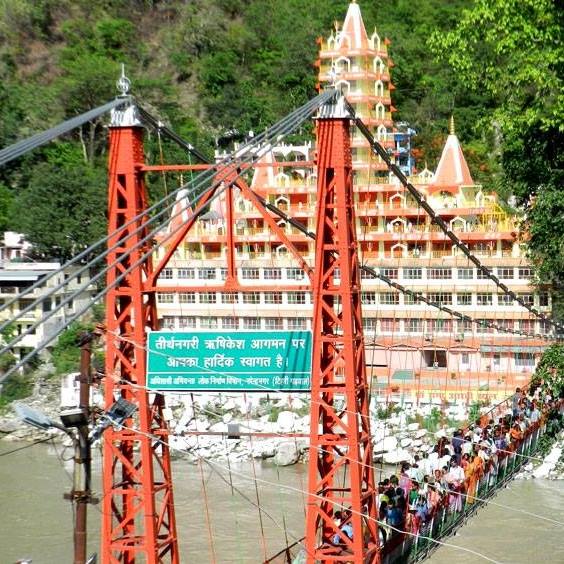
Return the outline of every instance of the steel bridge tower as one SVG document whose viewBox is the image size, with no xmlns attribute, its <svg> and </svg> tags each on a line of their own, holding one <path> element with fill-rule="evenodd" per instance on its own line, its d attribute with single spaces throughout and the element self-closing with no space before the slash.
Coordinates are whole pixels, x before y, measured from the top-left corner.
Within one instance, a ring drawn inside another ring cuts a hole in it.
<svg viewBox="0 0 564 564">
<path fill-rule="evenodd" d="M 103 467 L 103 489 L 102 560 L 104 564 L 141 562 L 152 564 L 168 562 L 178 564 L 179 558 L 174 510 L 170 456 L 168 448 L 168 428 L 163 416 L 164 398 L 158 393 L 151 399 L 146 389 L 146 330 L 157 329 L 155 292 L 145 286 L 152 269 L 151 242 L 143 213 L 147 208 L 147 197 L 142 168 L 144 160 L 142 127 L 136 116 L 136 108 L 131 104 L 124 110 L 113 110 L 109 138 L 109 173 L 108 266 L 107 282 L 109 289 L 106 305 L 107 348 L 106 355 L 105 404 L 107 410 L 119 396 L 137 406 L 138 423 L 129 418 L 119 430 L 108 428 L 104 433 Z"/>
<path fill-rule="evenodd" d="M 306 548 L 308 563 L 330 562 L 379 563 L 379 555 L 376 501 L 369 419 L 369 394 L 365 368 L 365 347 L 362 325 L 358 244 L 356 240 L 349 127 L 350 117 L 344 109 L 342 97 L 337 104 L 322 106 L 317 122 L 317 158 L 318 162 L 316 252 L 313 286 L 314 309 L 312 322 L 313 344 L 308 499 L 306 522 Z M 340 528 L 346 523 L 352 524 L 352 538 L 348 537 Z M 337 511 L 343 513 L 343 520 L 337 521 Z"/>
</svg>

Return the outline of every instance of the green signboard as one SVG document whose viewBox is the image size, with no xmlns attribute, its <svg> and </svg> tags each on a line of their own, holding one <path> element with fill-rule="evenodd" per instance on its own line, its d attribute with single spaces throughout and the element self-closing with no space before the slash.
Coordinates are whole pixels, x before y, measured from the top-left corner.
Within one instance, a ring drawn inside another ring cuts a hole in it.
<svg viewBox="0 0 564 564">
<path fill-rule="evenodd" d="M 202 332 L 183 332 L 155 331 L 148 334 L 147 384 L 152 390 L 203 391 L 283 391 L 310 392 L 312 334 L 308 331 Z"/>
</svg>

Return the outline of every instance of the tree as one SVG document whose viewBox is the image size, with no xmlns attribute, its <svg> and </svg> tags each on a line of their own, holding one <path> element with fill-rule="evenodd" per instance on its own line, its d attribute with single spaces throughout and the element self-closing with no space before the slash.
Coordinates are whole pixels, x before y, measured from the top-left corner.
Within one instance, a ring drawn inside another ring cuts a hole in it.
<svg viewBox="0 0 564 564">
<path fill-rule="evenodd" d="M 107 181 L 104 167 L 98 166 L 94 167 L 84 163 L 76 145 L 69 150 L 74 156 L 61 157 L 61 153 L 57 151 L 61 165 L 57 166 L 57 158 L 53 155 L 49 161 L 35 167 L 29 185 L 18 193 L 14 207 L 17 216 L 12 221 L 33 245 L 35 254 L 40 257 L 67 260 L 91 244 L 102 238 L 106 234 Z M 17 211 L 25 209 L 25 214 Z"/>
<path fill-rule="evenodd" d="M 564 13 L 558 0 L 477 0 L 472 8 L 463 11 L 458 24 L 451 32 L 433 34 L 430 44 L 435 53 L 455 70 L 468 88 L 475 91 L 486 90 L 497 102 L 489 121 L 501 128 L 503 174 L 499 180 L 499 187 L 506 196 L 515 195 L 517 204 L 524 208 L 530 257 L 537 268 L 538 282 L 554 284 L 556 302 L 561 300 L 564 283 L 564 196 L 561 190 L 564 178 L 564 50 L 563 35 Z"/>
</svg>

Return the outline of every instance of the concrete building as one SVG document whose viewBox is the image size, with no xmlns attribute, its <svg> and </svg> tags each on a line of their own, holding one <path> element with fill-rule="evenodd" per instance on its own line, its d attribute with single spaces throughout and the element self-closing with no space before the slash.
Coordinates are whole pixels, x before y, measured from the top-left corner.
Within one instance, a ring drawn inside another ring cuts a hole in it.
<svg viewBox="0 0 564 564">
<path fill-rule="evenodd" d="M 54 271 L 58 271 L 62 265 L 56 262 L 3 262 L 0 269 L 0 305 L 17 298 L 11 306 L 0 313 L 0 320 L 13 319 L 14 335 L 20 335 L 31 330 L 12 350 L 18 359 L 60 330 L 61 326 L 66 326 L 68 318 L 78 311 L 87 303 L 94 292 L 93 286 L 88 285 L 74 297 L 70 296 L 88 281 L 89 277 L 83 274 L 71 280 L 72 274 L 77 271 L 78 267 L 69 268 L 46 281 L 24 297 L 18 298 L 27 288 L 44 279 Z M 46 322 L 33 329 L 34 323 L 55 309 L 68 298 L 72 298 Z M 26 313 L 16 319 L 17 315 L 38 299 L 42 300 Z M 70 283 L 48 296 L 50 290 L 68 279 Z"/>
<path fill-rule="evenodd" d="M 527 382 L 546 341 L 532 337 L 518 337 L 454 318 L 393 289 L 364 272 L 362 301 L 369 373 L 382 394 L 393 399 L 407 397 L 439 402 L 445 395 L 453 400 L 490 399 L 506 396 L 513 387 Z M 226 200 L 218 197 L 209 213 L 198 221 L 160 276 L 158 304 L 162 328 L 177 329 L 273 330 L 310 328 L 311 297 L 303 270 L 281 241 L 276 239 L 256 209 L 241 197 L 235 202 L 235 230 L 239 279 L 251 292 L 205 291 L 205 285 L 218 287 L 226 277 Z M 362 261 L 412 290 L 477 319 L 532 334 L 551 330 L 498 290 L 435 225 L 387 169 L 382 159 L 373 156 L 366 139 L 353 129 L 352 143 L 357 229 Z M 530 284 L 532 271 L 524 256 L 517 221 L 499 206 L 496 196 L 474 183 L 452 122 L 436 172 L 425 170 L 411 180 L 457 236 L 467 243 L 475 255 L 524 300 L 544 311 L 551 311 L 548 293 L 535 293 Z M 381 144 L 393 154 L 397 148 L 391 98 L 394 89 L 390 74 L 389 42 L 375 32 L 367 34 L 358 3 L 350 3 L 343 25 L 321 42 L 318 64 L 320 84 L 331 82 L 342 91 Z M 264 157 L 265 166 L 255 169 L 251 188 L 314 232 L 317 171 L 311 166 L 278 167 L 276 162 L 312 160 L 314 147 L 310 144 L 299 146 L 281 145 Z M 291 225 L 278 221 L 309 265 L 314 265 L 314 243 Z M 189 213 L 190 205 L 180 193 L 175 212 Z M 411 156 L 403 165 L 412 170 Z"/>
</svg>

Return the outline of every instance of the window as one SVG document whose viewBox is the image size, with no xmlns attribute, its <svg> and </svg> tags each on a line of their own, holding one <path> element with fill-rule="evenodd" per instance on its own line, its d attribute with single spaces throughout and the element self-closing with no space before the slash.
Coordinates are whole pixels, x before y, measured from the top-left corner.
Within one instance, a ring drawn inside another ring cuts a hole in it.
<svg viewBox="0 0 564 564">
<path fill-rule="evenodd" d="M 468 306 L 472 305 L 472 294 L 469 292 L 465 292 L 463 293 L 457 293 L 456 296 L 456 304 L 460 306 Z"/>
<path fill-rule="evenodd" d="M 498 267 L 497 270 L 497 274 L 498 278 L 503 279 L 513 279 L 514 277 L 514 269 L 511 267 Z"/>
<path fill-rule="evenodd" d="M 526 293 L 518 293 L 517 296 L 519 298 L 527 305 L 533 306 L 534 302 L 534 297 L 532 294 Z"/>
<path fill-rule="evenodd" d="M 419 333 L 423 332 L 423 319 L 405 319 L 404 324 L 405 332 L 412 333 Z"/>
<path fill-rule="evenodd" d="M 175 318 L 172 316 L 163 316 L 161 323 L 161 328 L 164 329 L 174 329 L 175 327 Z"/>
<path fill-rule="evenodd" d="M 238 293 L 236 292 L 222 292 L 221 295 L 221 303 L 226 304 L 236 304 L 238 301 Z"/>
<path fill-rule="evenodd" d="M 249 330 L 261 329 L 261 319 L 257 317 L 244 317 L 243 320 L 243 325 L 244 329 Z"/>
<path fill-rule="evenodd" d="M 462 333 L 467 332 L 472 332 L 474 328 L 474 325 L 472 321 L 468 320 L 459 320 L 458 323 L 458 331 Z"/>
<path fill-rule="evenodd" d="M 264 271 L 264 278 L 268 280 L 280 280 L 282 277 L 282 273 L 281 268 L 265 268 Z"/>
<path fill-rule="evenodd" d="M 539 295 L 539 306 L 541 307 L 545 307 L 549 306 L 549 297 L 547 292 L 541 292 Z"/>
<path fill-rule="evenodd" d="M 193 268 L 179 268 L 178 271 L 178 278 L 181 279 L 195 279 L 195 269 Z"/>
<path fill-rule="evenodd" d="M 362 304 L 373 305 L 375 305 L 377 302 L 376 292 L 368 291 L 370 292 L 362 292 L 361 295 L 361 300 Z"/>
<path fill-rule="evenodd" d="M 257 268 L 253 268 L 245 267 L 241 269 L 241 273 L 242 279 L 259 279 L 259 269 Z"/>
<path fill-rule="evenodd" d="M 452 305 L 452 294 L 448 293 L 440 292 L 428 293 L 428 299 L 432 302 L 442 305 Z"/>
<path fill-rule="evenodd" d="M 492 270 L 488 269 L 484 272 L 480 269 L 478 269 L 477 272 L 477 278 L 480 279 L 489 279 L 489 278 L 491 271 Z"/>
<path fill-rule="evenodd" d="M 198 278 L 204 280 L 212 280 L 216 278 L 216 269 L 214 268 L 199 268 L 198 271 Z"/>
<path fill-rule="evenodd" d="M 498 294 L 498 305 L 501 306 L 509 307 L 513 305 L 513 299 L 510 295 L 506 294 Z"/>
<path fill-rule="evenodd" d="M 518 271 L 518 278 L 521 279 L 531 279 L 533 275 L 532 269 L 530 268 L 519 268 Z"/>
<path fill-rule="evenodd" d="M 469 354 L 467 353 L 462 353 L 461 356 L 461 364 L 468 365 L 469 363 Z"/>
<path fill-rule="evenodd" d="M 531 333 L 535 331 L 535 324 L 534 320 L 530 319 L 522 319 L 524 320 L 520 320 L 519 324 L 521 331 Z"/>
<path fill-rule="evenodd" d="M 377 319 L 375 318 L 363 318 L 362 323 L 364 332 L 365 331 L 375 332 L 376 330 Z"/>
<path fill-rule="evenodd" d="M 380 294 L 380 304 L 385 305 L 398 305 L 399 303 L 399 294 L 394 292 L 384 292 Z"/>
<path fill-rule="evenodd" d="M 361 269 L 360 274 L 361 279 L 373 279 L 377 277 L 370 271 L 365 269 Z"/>
<path fill-rule="evenodd" d="M 238 329 L 239 323 L 239 319 L 236 317 L 222 317 L 221 319 L 221 323 L 222 329 L 234 329 L 232 330 Z"/>
<path fill-rule="evenodd" d="M 476 331 L 479 333 L 493 333 L 494 331 L 492 325 L 495 324 L 495 320 L 491 319 L 477 319 L 476 322 Z"/>
<path fill-rule="evenodd" d="M 209 304 L 216 303 L 216 293 L 214 292 L 203 292 L 199 294 L 199 303 L 204 304 Z"/>
<path fill-rule="evenodd" d="M 279 317 L 276 317 L 272 318 L 265 318 L 265 329 L 268 330 L 282 330 L 283 328 L 283 318 Z"/>
<path fill-rule="evenodd" d="M 335 268 L 333 273 L 333 277 L 336 279 L 340 279 L 340 270 L 339 268 Z"/>
<path fill-rule="evenodd" d="M 200 322 L 200 328 L 207 329 L 216 329 L 218 326 L 218 321 L 217 317 L 201 317 L 199 318 Z"/>
<path fill-rule="evenodd" d="M 306 329 L 307 326 L 307 322 L 305 318 L 288 318 L 287 323 L 288 330 L 293 330 Z"/>
<path fill-rule="evenodd" d="M 380 321 L 381 331 L 384 332 L 397 332 L 398 330 L 398 324 L 399 326 L 398 320 L 390 318 L 382 318 Z"/>
<path fill-rule="evenodd" d="M 498 333 L 504 333 L 504 330 L 513 330 L 514 326 L 514 321 L 510 319 L 499 319 L 501 320 L 497 320 L 496 324 L 498 327 Z"/>
<path fill-rule="evenodd" d="M 480 306 L 491 306 L 493 303 L 493 294 L 489 293 L 477 293 L 476 295 L 477 305 Z"/>
<path fill-rule="evenodd" d="M 170 304 L 174 302 L 174 294 L 169 292 L 170 293 L 166 293 L 158 292 L 157 295 L 157 302 L 159 303 L 166 304 Z"/>
<path fill-rule="evenodd" d="M 396 268 L 381 268 L 380 271 L 381 274 L 388 277 L 389 278 L 393 279 L 397 279 L 398 277 L 398 269 Z"/>
<path fill-rule="evenodd" d="M 163 280 L 166 279 L 172 279 L 173 277 L 173 273 L 172 268 L 164 268 L 161 272 L 159 276 L 159 279 Z"/>
<path fill-rule="evenodd" d="M 178 294 L 179 298 L 179 302 L 182 303 L 187 303 L 192 304 L 196 303 L 196 297 L 194 292 L 181 292 Z"/>
<path fill-rule="evenodd" d="M 242 297 L 243 295 L 243 303 L 246 304 L 259 304 L 260 302 L 260 293 L 258 292 L 243 292 Z"/>
<path fill-rule="evenodd" d="M 422 268 L 404 268 L 403 271 L 403 278 L 406 279 L 422 279 Z"/>
<path fill-rule="evenodd" d="M 492 359 L 493 366 L 500 366 L 501 364 L 501 354 L 499 353 L 494 353 Z"/>
<path fill-rule="evenodd" d="M 197 318 L 193 317 L 182 316 L 178 318 L 179 324 L 179 328 L 183 329 L 190 328 L 195 328 L 196 326 L 196 319 Z"/>
<path fill-rule="evenodd" d="M 427 321 L 427 330 L 432 333 L 437 332 L 452 332 L 452 319 L 432 319 Z"/>
<path fill-rule="evenodd" d="M 265 304 L 282 304 L 282 293 L 280 292 L 265 292 L 264 295 Z"/>
<path fill-rule="evenodd" d="M 220 268 L 220 279 L 224 281 L 227 277 L 227 272 L 228 272 L 227 268 Z"/>
<path fill-rule="evenodd" d="M 304 278 L 304 273 L 302 269 L 300 268 L 287 268 L 286 271 L 286 275 L 287 279 L 296 280 L 303 280 Z"/>
<path fill-rule="evenodd" d="M 290 304 L 305 304 L 306 302 L 306 293 L 304 292 L 288 292 L 287 297 L 287 303 Z"/>
<path fill-rule="evenodd" d="M 473 278 L 473 268 L 458 268 L 458 270 L 457 275 L 458 279 L 467 280 L 472 280 Z"/>
<path fill-rule="evenodd" d="M 522 367 L 526 368 L 530 367 L 534 367 L 535 363 L 534 359 L 534 355 L 531 353 L 514 353 L 514 361 L 516 367 Z"/>
<path fill-rule="evenodd" d="M 452 269 L 450 268 L 438 267 L 440 268 L 428 268 L 428 279 L 440 279 L 442 280 L 449 279 L 452 277 Z"/>
<path fill-rule="evenodd" d="M 404 304 L 407 305 L 418 305 L 422 303 L 422 302 L 417 299 L 415 295 L 409 293 L 405 293 L 404 296 Z M 420 292 L 419 292 L 414 293 L 418 296 L 424 295 Z"/>
</svg>

